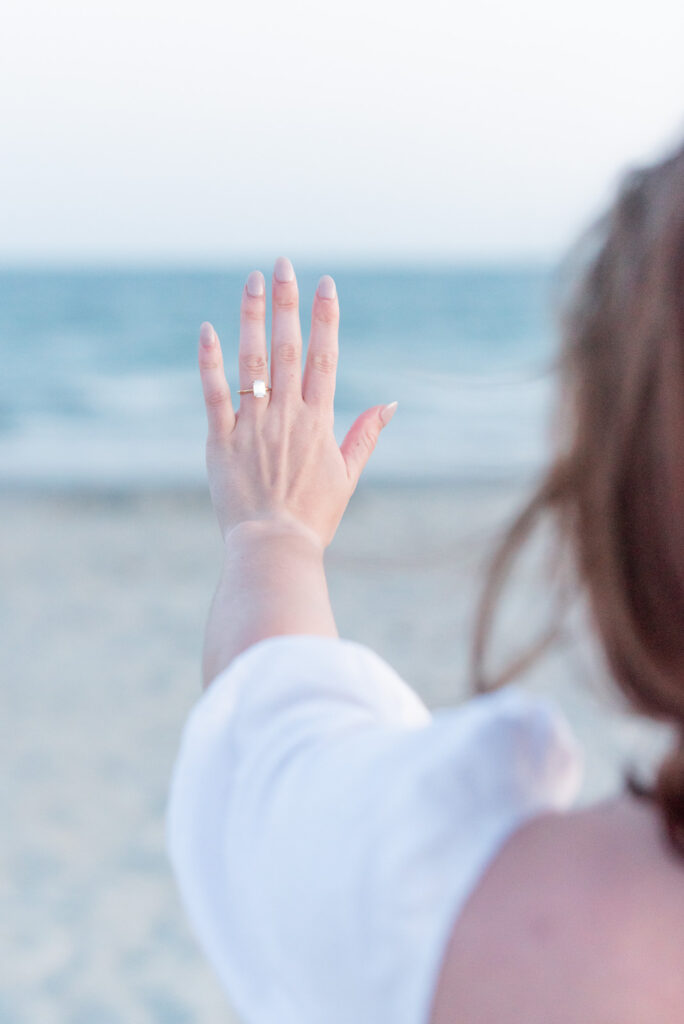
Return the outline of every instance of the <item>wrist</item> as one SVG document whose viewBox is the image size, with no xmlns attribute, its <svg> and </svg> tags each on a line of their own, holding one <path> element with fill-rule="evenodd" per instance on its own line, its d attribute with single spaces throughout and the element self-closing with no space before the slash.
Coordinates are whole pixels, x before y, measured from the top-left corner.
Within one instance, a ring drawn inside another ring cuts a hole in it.
<svg viewBox="0 0 684 1024">
<path fill-rule="evenodd" d="M 324 545 L 314 530 L 293 518 L 280 515 L 272 517 L 244 520 L 232 527 L 224 536 L 224 549 L 227 553 L 245 545 L 269 543 L 273 541 L 279 541 L 305 547 L 322 559 L 324 551 Z"/>
</svg>

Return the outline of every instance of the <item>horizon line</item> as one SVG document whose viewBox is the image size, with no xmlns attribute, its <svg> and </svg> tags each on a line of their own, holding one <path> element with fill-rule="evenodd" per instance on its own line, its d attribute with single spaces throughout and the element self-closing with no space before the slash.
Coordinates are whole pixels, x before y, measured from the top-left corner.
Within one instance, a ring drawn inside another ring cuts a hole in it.
<svg viewBox="0 0 684 1024">
<path fill-rule="evenodd" d="M 205 259 L 177 255 L 171 256 L 125 256 L 109 255 L 61 257 L 0 257 L 0 273 L 19 271 L 54 272 L 134 270 L 139 271 L 230 272 L 244 272 L 245 267 L 255 267 L 272 261 L 248 252 L 245 256 L 217 256 Z M 511 267 L 526 268 L 548 268 L 558 263 L 562 253 L 518 253 L 455 255 L 395 255 L 377 256 L 341 254 L 337 256 L 308 254 L 290 257 L 295 266 L 304 271 L 319 271 L 322 263 L 343 270 L 375 270 L 382 269 L 411 270 L 435 268 L 454 269 Z"/>
</svg>

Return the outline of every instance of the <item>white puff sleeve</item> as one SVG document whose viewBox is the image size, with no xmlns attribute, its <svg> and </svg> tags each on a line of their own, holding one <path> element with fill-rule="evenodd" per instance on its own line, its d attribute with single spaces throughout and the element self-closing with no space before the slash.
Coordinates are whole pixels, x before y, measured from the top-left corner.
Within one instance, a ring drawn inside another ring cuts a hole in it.
<svg viewBox="0 0 684 1024">
<path fill-rule="evenodd" d="M 184 906 L 197 938 L 245 1024 L 427 1024 L 442 958 L 457 914 L 501 844 L 523 821 L 547 809 L 567 809 L 580 789 L 583 756 L 564 718 L 552 703 L 511 686 L 432 714 L 389 664 L 369 648 L 354 641 L 314 635 L 286 635 L 260 640 L 236 657 L 197 702 L 186 723 L 174 769 L 167 809 L 167 846 Z"/>
</svg>

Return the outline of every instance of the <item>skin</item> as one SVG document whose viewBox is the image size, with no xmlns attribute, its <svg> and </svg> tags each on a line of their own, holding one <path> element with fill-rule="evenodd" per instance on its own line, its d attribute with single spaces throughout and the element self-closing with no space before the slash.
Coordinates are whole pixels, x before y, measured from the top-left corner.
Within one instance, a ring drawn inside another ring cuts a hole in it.
<svg viewBox="0 0 684 1024">
<path fill-rule="evenodd" d="M 650 805 L 624 795 L 577 811 L 539 815 L 515 832 L 489 866 L 457 920 L 444 956 L 432 1010 L 431 1024 L 611 1024 L 680 1024 L 684 1019 L 684 973 L 681 966 L 684 941 L 684 865 L 665 845 L 659 818 Z"/>
<path fill-rule="evenodd" d="M 239 409 L 235 412 L 224 370 L 220 342 L 211 324 L 201 326 L 198 360 L 208 420 L 207 465 L 210 492 L 223 538 L 223 568 L 206 627 L 202 674 L 205 687 L 239 653 L 260 639 L 283 634 L 314 634 L 337 637 L 322 560 L 383 427 L 380 404 L 359 415 L 340 447 L 333 433 L 333 406 L 338 350 L 339 303 L 332 278 L 322 277 L 313 304 L 310 337 L 303 376 L 301 371 L 302 349 L 297 284 L 290 261 L 282 258 L 276 262 L 272 283 L 271 390 L 264 399 L 242 394 Z M 239 361 L 240 388 L 249 388 L 254 379 L 268 380 L 265 283 L 260 272 L 252 272 L 243 291 L 240 322 Z"/>
<path fill-rule="evenodd" d="M 684 877 L 681 863 L 664 844 L 659 816 L 650 806 L 622 796 L 580 811 L 542 814 L 518 829 L 495 855 L 454 925 L 436 982 L 431 1024 L 673 1024 L 684 1021 L 684 973 L 680 965 L 684 944 Z M 219 341 L 211 325 L 203 324 L 199 346 L 199 364 L 208 418 L 207 465 L 210 490 L 223 540 L 223 566 L 206 628 L 202 670 L 205 687 L 239 653 L 260 639 L 283 634 L 337 635 L 322 560 L 383 427 L 381 404 L 362 412 L 339 447 L 333 434 L 333 405 L 338 349 L 339 305 L 331 279 L 322 277 L 313 305 L 310 337 L 303 377 L 297 284 L 289 261 L 278 260 L 272 283 L 271 391 L 264 400 L 245 394 L 235 412 L 226 380 Z M 242 295 L 239 358 L 240 389 L 269 376 L 265 324 L 266 299 L 263 276 L 253 271 Z"/>
</svg>

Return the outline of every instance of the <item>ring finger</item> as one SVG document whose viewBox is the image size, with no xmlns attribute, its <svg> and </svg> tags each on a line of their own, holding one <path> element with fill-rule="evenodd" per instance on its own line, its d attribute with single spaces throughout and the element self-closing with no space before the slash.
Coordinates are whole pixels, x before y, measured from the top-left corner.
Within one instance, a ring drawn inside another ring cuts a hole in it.
<svg viewBox="0 0 684 1024">
<path fill-rule="evenodd" d="M 263 380 L 268 388 L 268 358 L 265 325 L 265 308 L 266 304 L 264 275 L 257 271 L 252 271 L 243 290 L 240 315 L 239 366 L 240 390 L 252 389 L 253 380 Z M 240 395 L 240 412 L 244 408 L 248 413 L 256 406 L 267 405 L 270 392 L 266 392 L 266 399 L 255 397 L 252 393 Z"/>
<path fill-rule="evenodd" d="M 298 289 L 294 270 L 289 259 L 281 256 L 275 264 L 272 282 L 272 310 L 271 371 L 273 386 L 273 398 L 281 406 L 300 402 L 302 397 L 301 366 L 302 343 L 298 304 Z"/>
</svg>

